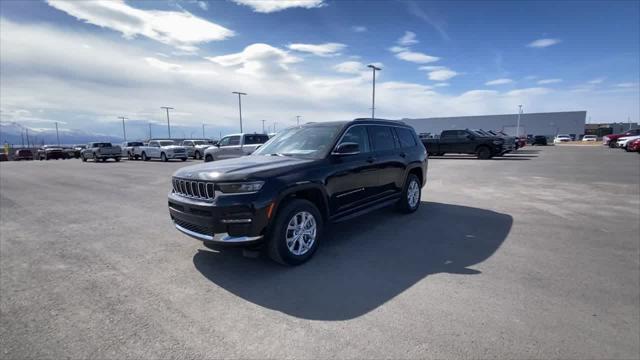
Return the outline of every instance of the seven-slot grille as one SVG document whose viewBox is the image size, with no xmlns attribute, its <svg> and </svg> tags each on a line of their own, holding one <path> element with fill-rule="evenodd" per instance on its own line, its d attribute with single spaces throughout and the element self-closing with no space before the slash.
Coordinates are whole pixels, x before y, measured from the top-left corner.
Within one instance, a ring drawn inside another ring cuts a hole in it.
<svg viewBox="0 0 640 360">
<path fill-rule="evenodd" d="M 172 182 L 173 184 L 173 189 L 176 194 L 189 198 L 203 200 L 213 200 L 215 196 L 214 188 L 214 184 L 210 182 L 192 180 L 176 178 L 173 178 Z"/>
</svg>

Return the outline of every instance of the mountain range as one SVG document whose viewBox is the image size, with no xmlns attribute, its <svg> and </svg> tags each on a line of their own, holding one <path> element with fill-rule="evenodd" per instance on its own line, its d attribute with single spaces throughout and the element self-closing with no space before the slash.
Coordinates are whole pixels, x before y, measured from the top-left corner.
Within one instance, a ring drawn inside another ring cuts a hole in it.
<svg viewBox="0 0 640 360">
<path fill-rule="evenodd" d="M 57 144 L 56 129 L 28 128 L 15 122 L 0 121 L 0 144 L 7 143 L 17 145 L 24 143 L 26 146 L 27 142 L 26 134 L 28 130 L 29 143 L 38 145 L 47 144 Z M 81 144 L 93 141 L 102 141 L 118 143 L 122 141 L 122 138 L 98 133 L 91 133 L 86 131 L 73 129 L 59 129 L 60 144 L 70 145 L 73 144 Z"/>
</svg>

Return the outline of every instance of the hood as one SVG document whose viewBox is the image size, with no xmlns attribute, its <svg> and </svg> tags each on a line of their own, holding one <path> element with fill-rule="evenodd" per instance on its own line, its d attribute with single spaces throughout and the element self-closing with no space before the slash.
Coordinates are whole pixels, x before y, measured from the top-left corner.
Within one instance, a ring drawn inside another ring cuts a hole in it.
<svg viewBox="0 0 640 360">
<path fill-rule="evenodd" d="M 198 149 L 205 149 L 209 147 L 214 146 L 214 145 L 209 144 L 205 144 L 203 145 L 195 145 L 194 147 Z"/>
<path fill-rule="evenodd" d="M 294 166 L 308 164 L 317 160 L 277 156 L 246 156 L 231 159 L 216 161 L 185 167 L 180 169 L 172 175 L 176 177 L 215 181 L 217 180 L 226 181 L 245 180 L 276 176 L 283 172 L 290 172 Z"/>
<path fill-rule="evenodd" d="M 175 145 L 169 145 L 167 146 L 162 146 L 163 149 L 173 150 L 178 149 L 184 149 L 184 147 L 183 146 Z"/>
</svg>

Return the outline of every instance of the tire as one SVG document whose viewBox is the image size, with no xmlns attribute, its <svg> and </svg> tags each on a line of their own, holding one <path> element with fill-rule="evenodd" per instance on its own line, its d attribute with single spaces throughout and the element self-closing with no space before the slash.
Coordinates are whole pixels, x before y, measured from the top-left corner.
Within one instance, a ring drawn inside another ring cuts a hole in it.
<svg viewBox="0 0 640 360">
<path fill-rule="evenodd" d="M 480 159 L 484 160 L 492 158 L 491 151 L 488 147 L 484 146 L 482 146 L 478 148 L 476 152 L 477 158 Z"/>
<path fill-rule="evenodd" d="M 616 142 L 612 140 L 610 140 L 608 144 L 609 148 L 615 148 L 616 146 Z"/>
<path fill-rule="evenodd" d="M 184 162 L 187 161 L 187 158 L 182 158 L 180 159 Z"/>
<path fill-rule="evenodd" d="M 81 155 L 82 162 L 87 162 L 87 160 L 85 156 L 83 155 Z"/>
<path fill-rule="evenodd" d="M 397 210 L 403 213 L 413 213 L 418 209 L 420 205 L 421 195 L 421 191 L 422 185 L 418 177 L 414 174 L 409 174 L 406 179 L 401 197 L 397 204 Z M 417 194 L 414 192 L 417 191 Z"/>
<path fill-rule="evenodd" d="M 270 258 L 280 264 L 292 266 L 299 265 L 309 260 L 313 255 L 317 249 L 322 235 L 323 225 L 323 219 L 317 207 L 312 203 L 303 199 L 294 199 L 284 204 L 278 212 L 272 227 L 270 230 L 267 245 L 267 251 Z M 296 217 L 298 222 L 302 220 L 306 216 L 310 216 L 315 224 L 315 236 L 310 240 L 311 234 L 303 235 L 302 242 L 299 240 L 291 242 L 292 251 L 287 244 L 287 237 L 291 238 L 295 236 L 293 229 L 289 230 L 288 227 Z M 304 248 L 302 244 L 309 243 L 308 248 Z M 296 254 L 299 250 L 300 254 Z"/>
<path fill-rule="evenodd" d="M 96 154 L 97 153 L 93 153 L 93 158 L 95 163 L 96 161 L 96 163 L 100 161 L 99 160 Z"/>
<path fill-rule="evenodd" d="M 161 161 L 166 162 L 168 162 L 168 160 L 165 154 L 166 153 L 161 153 Z"/>
<path fill-rule="evenodd" d="M 194 159 L 199 160 L 200 160 L 202 156 L 201 155 L 199 151 L 196 151 L 194 154 Z"/>
<path fill-rule="evenodd" d="M 134 160 L 134 156 L 133 155 L 131 152 L 128 152 L 128 160 Z"/>
<path fill-rule="evenodd" d="M 142 151 L 141 157 L 143 161 L 148 161 L 149 159 L 144 151 L 143 153 Z"/>
<path fill-rule="evenodd" d="M 117 157 L 113 159 L 117 162 L 120 162 L 121 158 L 119 157 Z"/>
<path fill-rule="evenodd" d="M 208 162 L 212 162 L 214 160 L 212 156 L 208 154 L 205 156 L 205 160 L 203 161 Z"/>
</svg>

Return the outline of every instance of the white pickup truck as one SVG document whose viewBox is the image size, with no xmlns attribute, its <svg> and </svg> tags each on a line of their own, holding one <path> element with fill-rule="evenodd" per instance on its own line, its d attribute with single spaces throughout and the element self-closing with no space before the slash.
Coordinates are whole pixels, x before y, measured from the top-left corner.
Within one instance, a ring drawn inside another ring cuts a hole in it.
<svg viewBox="0 0 640 360">
<path fill-rule="evenodd" d="M 269 136 L 265 134 L 232 134 L 224 137 L 215 145 L 205 150 L 204 155 L 205 162 L 234 158 L 249 155 L 264 143 L 269 140 Z"/>
<path fill-rule="evenodd" d="M 165 162 L 171 159 L 179 159 L 183 161 L 187 161 L 187 152 L 185 147 L 175 145 L 174 140 L 150 140 L 146 146 L 142 146 L 134 148 L 134 157 L 140 157 L 143 161 L 147 161 L 151 159 L 160 159 Z"/>
</svg>

